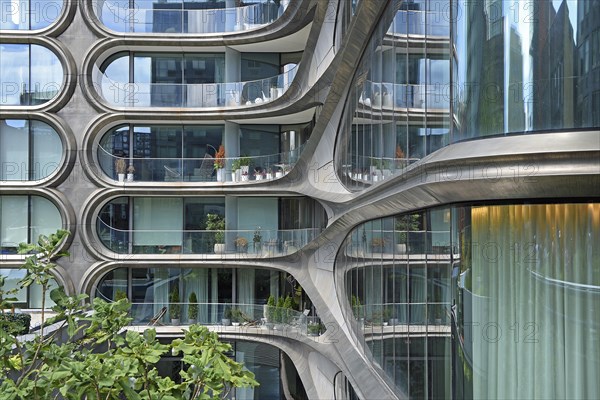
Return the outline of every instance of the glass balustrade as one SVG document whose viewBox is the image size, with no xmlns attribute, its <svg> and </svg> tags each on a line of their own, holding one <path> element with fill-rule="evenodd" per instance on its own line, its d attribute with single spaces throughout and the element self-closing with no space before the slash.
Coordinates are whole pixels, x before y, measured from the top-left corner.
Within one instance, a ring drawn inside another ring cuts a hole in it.
<svg viewBox="0 0 600 400">
<path fill-rule="evenodd" d="M 240 257 L 259 258 L 282 256 L 295 253 L 317 237 L 322 230 L 321 228 L 314 228 L 279 230 L 261 230 L 261 241 L 254 241 L 256 230 L 228 230 L 224 231 L 198 230 L 125 230 L 112 227 L 100 219 L 97 219 L 97 229 L 98 235 L 103 245 L 116 253 L 123 254 L 223 254 L 236 255 Z M 164 246 L 150 243 L 162 243 L 172 243 Z"/>
<path fill-rule="evenodd" d="M 267 181 L 283 177 L 294 167 L 301 154 L 303 145 L 289 152 L 251 157 L 234 157 L 222 159 L 223 170 L 215 168 L 215 158 L 210 156 L 199 158 L 122 158 L 115 156 L 99 145 L 98 150 L 98 160 L 103 173 L 116 180 L 120 178 L 115 169 L 118 160 L 124 160 L 126 165 L 132 165 L 136 171 L 131 174 L 120 177 L 129 181 L 158 182 L 244 182 Z"/>
<path fill-rule="evenodd" d="M 94 82 L 100 84 L 97 88 L 102 96 L 110 105 L 120 107 L 169 107 L 192 108 L 235 107 L 251 106 L 271 102 L 282 96 L 291 86 L 299 66 L 295 65 L 294 67 L 279 75 L 260 80 L 241 82 L 192 84 L 164 83 L 119 82 L 111 80 L 96 67 L 94 73 Z"/>
<path fill-rule="evenodd" d="M 448 112 L 450 101 L 450 85 L 446 83 L 426 84 L 403 84 L 366 82 L 365 87 L 358 100 L 359 107 L 375 109 L 386 109 L 403 108 L 440 109 Z"/>
<path fill-rule="evenodd" d="M 152 9 L 142 3 L 112 0 L 114 1 L 93 1 L 93 10 L 97 17 L 108 29 L 118 32 L 125 32 L 141 34 L 146 33 L 193 34 L 212 34 L 242 32 L 257 29 L 267 25 L 278 19 L 285 11 L 290 2 L 286 0 L 279 1 L 263 0 L 246 6 L 226 8 L 226 2 L 214 2 L 210 4 L 201 1 L 191 2 L 155 2 Z"/>
<path fill-rule="evenodd" d="M 361 156 L 355 156 L 356 160 L 351 165 L 343 166 L 345 175 L 354 180 L 366 183 L 374 183 L 382 181 L 404 171 L 410 165 L 420 160 L 420 158 L 393 158 Z"/>
</svg>

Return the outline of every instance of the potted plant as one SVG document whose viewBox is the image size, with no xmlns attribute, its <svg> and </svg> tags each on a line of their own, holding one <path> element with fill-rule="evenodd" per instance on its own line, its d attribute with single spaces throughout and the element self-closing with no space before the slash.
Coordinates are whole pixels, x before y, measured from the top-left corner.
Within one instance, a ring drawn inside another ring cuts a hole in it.
<svg viewBox="0 0 600 400">
<path fill-rule="evenodd" d="M 115 161 L 115 171 L 117 174 L 119 183 L 120 182 L 124 182 L 125 180 L 126 164 L 125 159 L 121 158 L 117 158 Z"/>
<path fill-rule="evenodd" d="M 255 252 L 257 252 L 261 250 L 261 243 L 262 239 L 261 228 L 260 226 L 257 226 L 254 232 L 253 237 L 253 247 Z"/>
<path fill-rule="evenodd" d="M 373 237 L 371 241 L 372 253 L 383 253 L 385 245 L 386 245 L 386 239 L 381 237 Z"/>
<path fill-rule="evenodd" d="M 309 323 L 307 327 L 309 337 L 310 336 L 319 336 L 321 332 L 321 324 L 319 323 Z"/>
<path fill-rule="evenodd" d="M 268 180 L 273 179 L 273 174 L 271 169 L 270 168 L 266 170 L 266 179 Z"/>
<path fill-rule="evenodd" d="M 244 175 L 248 176 L 249 174 L 249 167 L 251 164 L 251 158 L 247 156 L 243 156 L 239 159 L 240 165 L 240 167 L 242 171 L 242 178 Z"/>
<path fill-rule="evenodd" d="M 232 179 L 234 182 L 241 181 L 240 158 L 237 158 L 233 160 L 232 165 Z"/>
<path fill-rule="evenodd" d="M 171 319 L 171 325 L 179 325 L 180 321 L 181 311 L 181 307 L 179 294 L 179 290 L 177 285 L 175 285 L 172 290 L 170 294 L 169 314 Z"/>
<path fill-rule="evenodd" d="M 242 170 L 241 176 L 241 180 L 242 182 L 246 182 L 249 181 L 249 172 L 247 171 Z"/>
<path fill-rule="evenodd" d="M 230 307 L 229 306 L 225 306 L 224 308 L 222 321 L 221 321 L 223 326 L 230 326 L 231 324 L 232 312 Z"/>
<path fill-rule="evenodd" d="M 284 307 L 285 300 L 283 297 L 279 297 L 277 301 L 275 313 L 274 317 L 275 329 L 278 330 L 283 330 L 283 326 L 285 317 L 286 315 L 286 311 Z"/>
<path fill-rule="evenodd" d="M 211 214 L 207 214 L 206 229 L 213 232 L 214 244 L 214 254 L 221 254 L 225 252 L 225 218 L 218 214 Z"/>
<path fill-rule="evenodd" d="M 220 145 L 218 150 L 216 154 L 215 155 L 215 159 L 213 164 L 214 168 L 217 172 L 217 181 L 220 182 L 224 182 L 225 180 L 225 175 L 224 171 L 225 163 L 225 150 L 224 145 Z"/>
<path fill-rule="evenodd" d="M 257 166 L 254 170 L 255 179 L 258 180 L 263 180 L 265 176 L 264 174 L 264 170 L 262 168 L 258 167 Z"/>
<path fill-rule="evenodd" d="M 195 292 L 191 292 L 189 296 L 188 319 L 189 324 L 191 325 L 196 323 L 199 309 L 197 296 Z"/>
<path fill-rule="evenodd" d="M 231 313 L 231 317 L 232 325 L 235 326 L 239 326 L 244 320 L 242 311 L 238 308 L 232 308 Z"/>
<path fill-rule="evenodd" d="M 273 326 L 275 322 L 276 314 L 277 311 L 275 297 L 271 294 L 268 299 L 265 311 L 266 325 L 267 329 L 273 329 Z"/>
<path fill-rule="evenodd" d="M 130 164 L 127 169 L 127 182 L 133 182 L 134 180 L 135 167 L 131 164 Z"/>
<path fill-rule="evenodd" d="M 115 302 L 120 300 L 123 299 L 127 299 L 127 293 L 124 291 L 120 289 L 117 289 L 114 296 L 114 300 Z"/>
<path fill-rule="evenodd" d="M 283 316 L 282 321 L 285 324 L 290 324 L 293 318 L 293 304 L 294 306 L 293 300 L 291 296 L 286 296 L 286 297 L 283 304 L 284 312 Z"/>
<path fill-rule="evenodd" d="M 419 229 L 419 214 L 412 214 L 398 217 L 395 223 L 395 228 L 397 235 L 396 254 L 405 254 L 407 250 L 408 231 L 415 231 Z"/>
<path fill-rule="evenodd" d="M 248 247 L 248 241 L 246 238 L 242 237 L 237 237 L 234 241 L 234 243 L 238 252 L 241 253 L 247 253 Z"/>
</svg>

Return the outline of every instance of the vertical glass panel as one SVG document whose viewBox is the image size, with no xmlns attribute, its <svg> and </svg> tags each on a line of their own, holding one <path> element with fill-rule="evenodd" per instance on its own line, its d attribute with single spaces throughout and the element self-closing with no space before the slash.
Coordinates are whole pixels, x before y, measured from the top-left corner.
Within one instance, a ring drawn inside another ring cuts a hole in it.
<svg viewBox="0 0 600 400">
<path fill-rule="evenodd" d="M 202 324 L 206 324 L 210 323 L 209 314 L 209 309 L 207 305 L 210 299 L 209 284 L 210 286 L 210 269 L 205 268 L 184 269 L 183 280 L 184 290 L 182 300 L 187 303 L 183 311 L 185 316 L 184 320 L 195 319 Z M 197 301 L 197 309 L 198 313 L 191 313 L 189 307 L 192 302 L 191 295 L 195 294 Z"/>
<path fill-rule="evenodd" d="M 600 276 L 597 269 L 600 250 L 588 244 L 597 242 L 600 235 L 600 204 L 553 204 L 475 207 L 468 210 L 471 217 L 471 249 L 464 274 L 468 276 L 458 298 L 465 317 L 459 322 L 476 321 L 482 329 L 473 330 L 472 361 L 474 398 L 487 397 L 505 398 L 530 397 L 595 398 L 600 392 L 600 384 L 593 374 L 600 366 L 596 355 L 600 349 L 600 341 L 592 332 L 600 325 L 595 307 L 599 300 Z M 518 378 L 520 383 L 518 389 L 509 383 Z"/>
<path fill-rule="evenodd" d="M 61 63 L 53 52 L 44 47 L 36 45 L 31 45 L 31 63 L 30 70 L 31 76 L 30 91 L 29 96 L 31 105 L 43 104 L 57 95 L 63 83 L 63 69 Z"/>
<path fill-rule="evenodd" d="M 44 28 L 52 24 L 61 14 L 64 0 L 56 0 L 52 1 L 44 0 L 29 0 L 30 4 L 29 12 L 30 24 L 30 29 L 35 30 Z"/>
<path fill-rule="evenodd" d="M 276 400 L 281 398 L 280 391 L 279 351 L 276 347 L 260 343 L 244 342 L 238 342 L 236 345 L 236 353 L 235 360 L 239 362 L 243 362 L 246 368 L 255 374 L 256 380 L 260 382 L 260 386 L 253 388 L 237 388 L 235 398 L 244 400 L 263 399 Z"/>
<path fill-rule="evenodd" d="M 50 279 L 47 290 L 44 297 L 43 295 L 42 286 L 33 284 L 29 288 L 29 299 L 28 308 L 39 309 L 44 308 L 49 309 L 55 305 L 54 301 L 50 297 L 50 292 L 59 286 L 54 279 Z"/>
<path fill-rule="evenodd" d="M 62 156 L 63 151 L 62 142 L 56 131 L 46 123 L 36 120 L 31 121 L 32 147 L 31 161 L 33 165 L 32 172 L 34 176 L 30 177 L 34 180 L 42 179 L 52 174 L 59 166 Z"/>
<path fill-rule="evenodd" d="M 5 30 L 29 30 L 29 23 L 28 6 L 29 0 L 0 0 L 0 29 Z"/>
<path fill-rule="evenodd" d="M 17 289 L 17 292 L 10 296 L 16 298 L 18 303 L 25 303 L 28 301 L 27 288 L 20 288 L 19 282 L 25 277 L 26 271 L 19 269 L 0 269 L 0 275 L 5 277 L 4 285 L 1 289 L 5 291 Z"/>
<path fill-rule="evenodd" d="M 29 121 L 25 120 L 0 120 L 0 161 L 1 165 L 0 176 L 0 180 L 5 181 L 25 181 L 29 179 L 28 173 L 29 169 Z"/>
<path fill-rule="evenodd" d="M 183 202 L 181 198 L 142 198 L 134 198 L 134 213 L 133 218 L 134 234 L 133 241 L 136 252 L 161 253 L 161 249 L 164 252 L 176 252 L 173 246 L 182 247 L 183 213 Z"/>
<path fill-rule="evenodd" d="M 30 46 L 25 44 L 0 44 L 0 104 L 5 105 L 28 105 L 26 93 L 30 91 L 29 80 L 30 82 L 29 58 Z"/>
<path fill-rule="evenodd" d="M 454 19 L 456 32 L 456 62 L 458 73 L 457 90 L 454 107 L 457 112 L 459 126 L 457 139 L 488 135 L 586 127 L 597 127 L 589 117 L 594 113 L 591 94 L 600 89 L 600 69 L 589 68 L 590 57 L 600 52 L 599 46 L 593 47 L 593 36 L 600 26 L 600 20 L 596 17 L 600 4 L 594 1 L 544 1 L 531 3 L 510 1 L 476 2 L 462 0 L 456 5 L 463 17 Z"/>
<path fill-rule="evenodd" d="M 60 213 L 54 204 L 48 199 L 38 196 L 31 196 L 31 209 L 30 222 L 31 240 L 36 242 L 40 234 L 48 235 L 56 231 L 57 229 L 62 228 L 62 219 Z"/>
<path fill-rule="evenodd" d="M 0 244 L 3 253 L 11 254 L 16 252 L 19 243 L 23 242 L 28 243 L 28 196 L 0 196 Z"/>
</svg>

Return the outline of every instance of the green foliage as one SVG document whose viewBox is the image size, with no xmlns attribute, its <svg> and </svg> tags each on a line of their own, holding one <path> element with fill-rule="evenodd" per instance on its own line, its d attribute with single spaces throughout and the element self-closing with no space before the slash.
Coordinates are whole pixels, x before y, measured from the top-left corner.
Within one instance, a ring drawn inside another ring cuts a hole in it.
<svg viewBox="0 0 600 400">
<path fill-rule="evenodd" d="M 279 297 L 277 301 L 277 307 L 275 313 L 275 318 L 274 322 L 279 323 L 284 323 L 284 319 L 286 314 L 284 306 L 285 300 L 283 297 Z"/>
<path fill-rule="evenodd" d="M 0 313 L 0 329 L 1 329 L 13 335 L 20 335 L 27 334 L 29 331 L 31 319 L 31 315 L 27 314 L 17 313 Z"/>
<path fill-rule="evenodd" d="M 275 322 L 276 314 L 276 303 L 275 298 L 272 294 L 268 297 L 267 304 L 267 313 L 266 317 L 268 322 L 271 323 Z"/>
<path fill-rule="evenodd" d="M 179 319 L 181 315 L 181 306 L 180 302 L 179 289 L 177 284 L 175 284 L 170 294 L 169 314 L 171 319 Z"/>
<path fill-rule="evenodd" d="M 362 307 L 361 303 L 360 298 L 355 295 L 352 295 L 351 299 L 351 303 L 354 315 L 357 318 L 362 317 Z"/>
<path fill-rule="evenodd" d="M 286 323 L 290 323 L 293 317 L 293 307 L 294 305 L 293 300 L 291 296 L 287 296 L 284 301 L 283 306 L 284 309 L 283 314 L 283 318 L 282 322 L 288 324 Z"/>
<path fill-rule="evenodd" d="M 233 160 L 232 165 L 232 170 L 235 171 L 239 169 L 240 169 L 241 163 L 239 158 L 237 158 Z"/>
<path fill-rule="evenodd" d="M 258 385 L 252 373 L 243 369 L 243 365 L 226 357 L 232 347 L 219 341 L 217 334 L 194 324 L 189 331 L 184 331 L 184 338 L 165 345 L 158 342 L 155 329 L 148 329 L 141 333 L 125 329 L 131 322 L 129 315 L 131 305 L 125 298 L 109 303 L 97 298 L 89 305 L 86 295 L 67 296 L 61 287 L 51 291 L 50 296 L 56 304 L 52 309 L 57 313 L 56 324 L 51 328 L 42 328 L 39 334 L 32 339 L 24 341 L 14 333 L 0 330 L 0 399 L 19 399 L 116 400 L 125 398 L 139 400 L 164 400 L 225 398 L 233 387 L 254 387 Z M 51 235 L 48 239 L 41 238 L 37 246 L 22 247 L 35 253 L 32 260 L 26 263 L 27 273 L 20 285 L 51 280 L 51 260 L 60 241 Z M 179 384 L 168 377 L 159 376 L 156 365 L 164 354 L 182 354 L 184 366 Z M 4 299 L 9 307 L 11 300 Z M 43 318 L 43 326 L 48 324 Z"/>
<path fill-rule="evenodd" d="M 250 166 L 252 162 L 251 158 L 247 156 L 242 156 L 239 160 L 239 165 L 242 166 Z"/>
<path fill-rule="evenodd" d="M 127 295 L 126 292 L 120 289 L 118 289 L 117 291 L 116 289 L 114 300 L 117 301 L 123 299 L 127 299 Z"/>
<path fill-rule="evenodd" d="M 224 243 L 225 237 L 225 218 L 218 214 L 207 214 L 206 230 L 214 232 L 214 239 L 215 243 Z"/>
<path fill-rule="evenodd" d="M 199 310 L 197 296 L 195 292 L 191 292 L 189 296 L 188 319 L 197 319 Z"/>
<path fill-rule="evenodd" d="M 407 240 L 407 232 L 411 231 L 415 231 L 419 229 L 419 214 L 413 214 L 409 215 L 404 215 L 396 218 L 395 229 L 398 233 L 399 244 L 406 244 Z"/>
</svg>

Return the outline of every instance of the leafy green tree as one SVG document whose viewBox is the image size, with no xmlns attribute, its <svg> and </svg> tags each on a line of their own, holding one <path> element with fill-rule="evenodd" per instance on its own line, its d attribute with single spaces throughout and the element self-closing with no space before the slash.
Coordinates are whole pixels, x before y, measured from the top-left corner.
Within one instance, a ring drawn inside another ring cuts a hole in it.
<svg viewBox="0 0 600 400">
<path fill-rule="evenodd" d="M 86 295 L 67 296 L 61 288 L 51 290 L 50 295 L 55 304 L 53 311 L 57 314 L 52 325 L 47 324 L 42 313 L 43 328 L 34 335 L 26 337 L 0 329 L 0 400 L 20 399 L 115 400 L 124 398 L 138 400 L 168 400 L 225 398 L 234 387 L 254 387 L 258 385 L 252 373 L 244 369 L 243 365 L 228 358 L 226 354 L 231 351 L 231 346 L 219 341 L 217 334 L 202 326 L 195 325 L 183 331 L 183 338 L 163 345 L 157 339 L 155 329 L 147 329 L 142 333 L 125 329 L 132 322 L 129 316 L 130 304 L 126 298 L 109 303 L 97 298 L 90 305 Z M 41 237 L 36 245 L 19 245 L 22 253 L 30 253 L 23 267 L 28 271 L 20 283 L 23 288 L 35 283 L 42 286 L 42 300 L 48 289 L 55 257 L 68 254 L 56 252 L 67 235 L 68 231 L 59 231 L 55 234 Z M 184 367 L 177 383 L 169 377 L 160 377 L 156 365 L 164 354 L 181 354 Z M 1 306 L 10 308 L 13 301 L 0 285 Z"/>
</svg>

